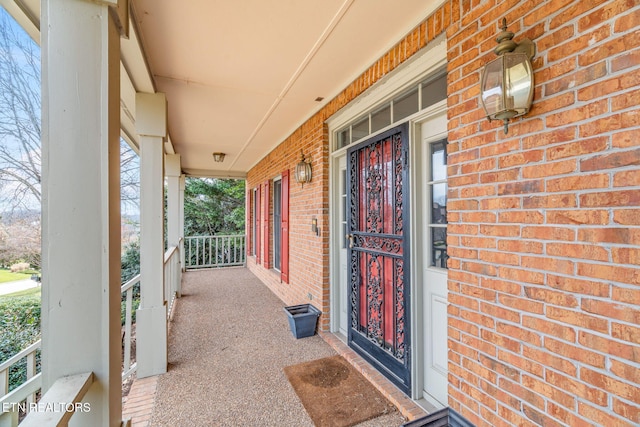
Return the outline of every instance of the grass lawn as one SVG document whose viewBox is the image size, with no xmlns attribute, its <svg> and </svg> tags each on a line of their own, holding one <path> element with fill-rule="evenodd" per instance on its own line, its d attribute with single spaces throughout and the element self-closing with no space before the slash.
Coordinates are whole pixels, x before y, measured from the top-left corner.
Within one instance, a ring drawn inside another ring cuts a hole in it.
<svg viewBox="0 0 640 427">
<path fill-rule="evenodd" d="M 31 277 L 31 274 L 15 273 L 13 273 L 8 270 L 0 269 L 0 284 L 6 282 L 28 279 Z"/>
<path fill-rule="evenodd" d="M 39 299 L 41 292 L 41 287 L 39 286 L 37 287 L 36 287 L 13 293 L 4 295 L 0 295 L 0 300 L 12 298 L 16 297 L 33 296 L 37 296 Z"/>
</svg>

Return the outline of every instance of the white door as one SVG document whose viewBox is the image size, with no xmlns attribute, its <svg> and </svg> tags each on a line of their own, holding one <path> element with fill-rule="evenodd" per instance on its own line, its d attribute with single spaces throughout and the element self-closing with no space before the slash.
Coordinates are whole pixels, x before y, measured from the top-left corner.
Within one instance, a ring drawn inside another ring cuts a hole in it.
<svg viewBox="0 0 640 427">
<path fill-rule="evenodd" d="M 448 404 L 447 391 L 448 382 L 447 307 L 447 281 L 446 212 L 447 196 L 446 171 L 446 114 L 441 114 L 422 123 L 420 129 L 423 178 L 420 198 L 422 202 L 421 211 L 422 223 L 420 228 L 424 234 L 421 261 L 423 325 L 422 337 L 423 343 L 423 393 L 445 406 Z"/>
<path fill-rule="evenodd" d="M 338 204 L 339 212 L 338 221 L 337 245 L 339 252 L 339 294 L 338 298 L 339 312 L 339 332 L 347 337 L 348 307 L 348 281 L 347 272 L 348 268 L 347 255 L 347 218 L 346 205 L 347 201 L 346 156 L 343 156 L 338 159 L 338 182 L 339 196 Z"/>
</svg>

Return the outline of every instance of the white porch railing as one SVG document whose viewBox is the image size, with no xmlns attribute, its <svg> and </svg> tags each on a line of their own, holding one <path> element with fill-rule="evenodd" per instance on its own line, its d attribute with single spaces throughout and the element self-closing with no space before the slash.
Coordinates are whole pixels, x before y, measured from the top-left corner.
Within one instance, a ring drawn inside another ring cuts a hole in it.
<svg viewBox="0 0 640 427">
<path fill-rule="evenodd" d="M 137 367 L 135 361 L 132 362 L 131 348 L 132 340 L 133 310 L 133 296 L 134 286 L 140 283 L 140 273 L 121 286 L 121 294 L 123 294 L 125 298 L 124 325 L 123 350 L 123 362 L 122 377 L 123 381 L 135 372 Z"/>
<path fill-rule="evenodd" d="M 181 287 L 180 288 L 181 282 L 182 274 L 180 248 L 180 244 L 177 246 L 171 247 L 165 252 L 164 259 L 164 296 L 167 303 L 167 322 L 171 315 L 173 306 L 176 296 L 180 297 Z"/>
<path fill-rule="evenodd" d="M 25 409 L 27 413 L 32 404 L 36 402 L 36 394 L 41 388 L 42 383 L 41 374 L 36 372 L 36 353 L 41 347 L 41 339 L 0 364 L 0 407 L 9 411 L 0 411 L 0 427 L 14 427 L 18 425 L 19 409 Z M 124 319 L 123 352 L 123 364 L 122 377 L 123 381 L 136 372 L 137 364 L 131 354 L 132 342 L 132 328 L 135 323 L 134 316 L 135 308 L 133 302 L 134 287 L 140 283 L 140 273 L 121 286 L 124 308 L 123 315 Z M 179 295 L 182 276 L 182 258 L 180 249 L 182 240 L 178 246 L 169 248 L 164 255 L 164 294 L 167 301 L 167 320 L 169 320 L 175 299 Z M 66 402 L 79 402 L 86 390 L 93 380 L 93 375 L 88 373 L 81 376 L 60 378 L 46 394 L 43 399 L 53 391 L 53 395 L 64 393 L 69 394 L 71 400 L 60 400 Z M 27 380 L 9 393 L 9 374 L 11 368 L 24 359 L 27 363 Z M 26 417 L 21 425 L 39 425 L 36 417 Z M 66 415 L 64 420 L 58 420 L 62 422 L 69 421 Z"/>
<path fill-rule="evenodd" d="M 20 425 L 26 427 L 59 426 L 66 426 L 73 415 L 76 411 L 89 411 L 91 406 L 86 406 L 81 403 L 83 398 L 90 387 L 94 380 L 94 376 L 92 372 L 88 372 L 60 378 L 55 381 L 55 382 L 40 400 L 38 407 L 47 409 L 30 412 Z"/>
<path fill-rule="evenodd" d="M 0 408 L 9 409 L 9 411 L 0 411 L 0 427 L 14 427 L 18 425 L 19 409 L 24 409 L 28 412 L 31 404 L 36 402 L 36 394 L 41 388 L 41 374 L 36 372 L 36 353 L 41 347 L 41 340 L 38 340 L 0 365 Z M 123 349 L 123 364 L 122 377 L 123 381 L 136 371 L 136 363 L 131 353 L 132 339 L 132 327 L 135 323 L 134 317 L 133 296 L 134 286 L 140 282 L 139 274 L 121 286 L 121 292 L 124 298 L 124 326 Z M 27 368 L 27 380 L 9 393 L 9 379 L 10 369 L 26 358 Z"/>
<path fill-rule="evenodd" d="M 36 354 L 41 346 L 41 341 L 39 340 L 29 346 L 7 360 L 0 365 L 0 426 L 4 427 L 9 426 L 14 427 L 18 425 L 19 408 L 17 404 L 24 401 L 23 407 L 27 413 L 31 404 L 36 402 L 36 393 L 40 390 L 42 381 L 40 372 L 36 374 Z M 9 381 L 10 369 L 21 361 L 26 358 L 27 369 L 27 380 L 9 393 Z M 6 412 L 5 409 L 12 409 Z"/>
<path fill-rule="evenodd" d="M 199 236 L 185 237 L 185 264 L 186 269 L 211 268 L 217 267 L 240 266 L 245 265 L 246 261 L 245 241 L 246 239 L 245 235 L 228 235 L 226 236 Z"/>
</svg>

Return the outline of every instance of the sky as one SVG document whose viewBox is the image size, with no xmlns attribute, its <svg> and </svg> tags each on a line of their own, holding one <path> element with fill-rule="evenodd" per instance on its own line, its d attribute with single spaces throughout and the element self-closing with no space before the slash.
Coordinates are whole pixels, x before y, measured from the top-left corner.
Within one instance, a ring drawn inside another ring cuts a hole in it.
<svg viewBox="0 0 640 427">
<path fill-rule="evenodd" d="M 23 44 L 30 47 L 33 51 L 33 55 L 29 55 L 29 59 L 33 58 L 38 64 L 40 60 L 39 56 L 40 48 L 4 9 L 0 6 L 0 26 L 4 35 L 5 31 L 12 36 L 11 40 L 15 40 L 13 47 L 4 51 L 0 50 L 3 59 L 12 58 L 12 63 L 21 68 L 20 77 L 25 84 L 36 96 L 37 105 L 33 104 L 39 121 L 40 109 L 39 103 L 40 83 L 39 75 L 34 75 L 34 68 L 30 67 L 24 52 L 21 48 L 17 47 L 16 43 Z M 20 141 L 8 136 L 0 135 L 0 146 L 4 148 L 19 161 L 33 160 L 39 169 L 39 143 L 37 135 L 39 127 L 27 126 L 36 136 L 32 140 L 34 146 L 20 152 Z M 3 180 L 0 185 L 0 212 L 5 211 L 11 207 L 6 203 L 7 195 L 15 192 L 17 187 L 15 183 Z M 25 196 L 18 208 L 35 209 L 40 210 L 39 201 L 33 196 Z M 11 122 L 3 112 L 14 113 L 11 109 L 1 108 L 0 120 L 4 120 L 1 127 L 6 130 Z M 23 111 L 18 110 L 18 118 L 28 123 L 28 117 Z M 4 94 L 0 92 L 0 102 L 6 102 Z M 1 162 L 7 159 L 3 156 L 0 160 L 0 167 L 7 166 Z M 0 82 L 11 81 L 1 75 Z M 4 65 L 0 72 L 6 72 Z M 35 187 L 39 187 L 38 183 L 34 182 Z M 3 64 L 10 64 L 6 60 Z M 40 70 L 38 65 L 35 70 Z M 28 92 L 29 89 L 22 92 Z"/>
<path fill-rule="evenodd" d="M 123 173 L 122 180 L 135 185 L 123 185 L 123 191 L 125 196 L 121 206 L 122 215 L 139 216 L 139 206 L 135 199 L 139 197 L 139 158 L 130 149 L 124 140 L 121 140 L 121 159 L 130 159 L 122 164 Z M 18 43 L 26 43 L 34 49 L 34 58 L 39 62 L 39 56 L 40 48 L 4 9 L 0 6 L 0 27 L 8 29 L 11 33 L 15 33 Z M 8 137 L 3 137 L 0 133 L 0 147 L 5 146 L 16 157 L 23 161 L 29 157 L 39 162 L 39 140 L 36 145 L 37 152 L 35 156 L 28 156 L 24 151 L 20 154 L 19 141 Z M 16 184 L 9 182 L 0 179 L 0 212 L 11 210 L 12 206 L 5 201 L 8 195 L 12 195 L 16 189 Z M 23 198 L 23 203 L 17 209 L 40 210 L 40 202 L 33 196 Z M 40 95 L 40 76 L 31 76 L 25 71 L 22 75 L 29 78 L 29 84 L 36 88 L 35 92 Z M 19 65 L 25 57 L 22 50 L 17 48 L 11 50 L 12 56 Z M 3 160 L 0 155 L 0 168 L 3 167 Z M 40 114 L 40 106 L 38 105 L 36 114 Z M 0 102 L 3 102 L 3 96 L 0 92 Z M 0 55 L 4 54 L 0 46 Z M 0 84 L 2 81 L 2 76 L 0 76 Z M 5 53 L 5 58 L 9 57 Z M 34 154 L 33 150 L 29 153 Z"/>
</svg>

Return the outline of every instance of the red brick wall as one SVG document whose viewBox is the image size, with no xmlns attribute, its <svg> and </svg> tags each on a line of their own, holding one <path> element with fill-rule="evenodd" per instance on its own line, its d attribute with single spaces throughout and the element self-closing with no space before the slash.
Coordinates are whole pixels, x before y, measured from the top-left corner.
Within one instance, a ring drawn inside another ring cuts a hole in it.
<svg viewBox="0 0 640 427">
<path fill-rule="evenodd" d="M 324 275 L 328 268 L 328 239 L 327 226 L 325 218 L 328 211 L 328 197 L 327 180 L 328 148 L 324 142 L 327 138 L 322 122 L 306 124 L 273 151 L 248 173 L 247 184 L 249 188 L 253 188 L 267 180 L 271 180 L 287 169 L 292 172 L 290 179 L 290 237 L 289 262 L 290 274 L 289 283 L 281 283 L 279 271 L 263 268 L 264 260 L 257 266 L 254 257 L 249 257 L 248 267 L 262 280 L 288 305 L 311 302 L 328 313 L 328 292 L 325 296 L 323 285 L 329 281 Z M 300 160 L 301 149 L 304 153 L 306 158 L 311 160 L 313 180 L 303 186 L 295 181 L 293 174 L 296 165 Z M 318 219 L 321 235 L 317 236 L 311 229 L 311 222 L 314 217 Z M 273 225 L 273 186 L 270 185 L 270 211 L 269 220 Z M 270 266 L 273 258 L 273 226 L 268 241 L 270 245 Z M 313 295 L 310 301 L 308 294 Z"/>
<path fill-rule="evenodd" d="M 451 255 L 449 281 L 450 405 L 479 426 L 552 426 L 573 425 L 631 426 L 640 423 L 640 115 L 640 4 L 637 0 L 613 1 L 514 1 L 462 0 L 459 19 L 448 28 L 449 92 L 449 242 Z M 516 41 L 528 36 L 536 43 L 534 107 L 527 116 L 512 123 L 506 136 L 500 122 L 488 123 L 479 104 L 480 68 L 494 57 L 495 38 L 501 18 L 505 16 Z"/>
<path fill-rule="evenodd" d="M 638 0 L 613 1 L 555 0 L 450 0 L 415 29 L 248 173 L 248 189 L 295 166 L 302 150 L 312 156 L 314 180 L 303 188 L 291 178 L 290 284 L 280 283 L 278 275 L 249 260 L 248 267 L 288 304 L 311 302 L 324 311 L 322 329 L 328 329 L 329 298 L 328 175 L 328 137 L 324 121 L 445 30 L 448 38 L 449 120 L 449 287 L 450 405 L 478 426 L 547 426 L 580 425 L 627 426 L 640 424 L 640 111 L 640 8 Z M 501 123 L 487 123 L 479 103 L 480 68 L 493 58 L 499 19 L 504 16 L 517 41 L 527 36 L 536 43 L 534 106 L 529 114 L 510 123 L 508 136 L 503 133 Z M 311 230 L 311 218 L 316 217 L 323 233 L 318 238 Z"/>
<path fill-rule="evenodd" d="M 329 142 L 325 120 L 358 96 L 381 78 L 397 67 L 445 30 L 450 23 L 451 7 L 448 2 L 427 18 L 370 67 L 357 79 L 298 129 L 247 174 L 247 188 L 254 188 L 265 180 L 274 178 L 287 168 L 292 171 L 290 193 L 290 280 L 288 284 L 280 282 L 280 274 L 256 264 L 254 256 L 249 258 L 248 267 L 288 305 L 310 302 L 323 311 L 320 328 L 328 331 L 330 306 L 329 297 Z M 294 181 L 293 172 L 300 159 L 300 149 L 312 158 L 313 181 L 302 186 Z M 316 217 L 322 235 L 316 236 L 311 230 L 312 217 Z M 309 300 L 309 293 L 314 297 Z"/>
</svg>

